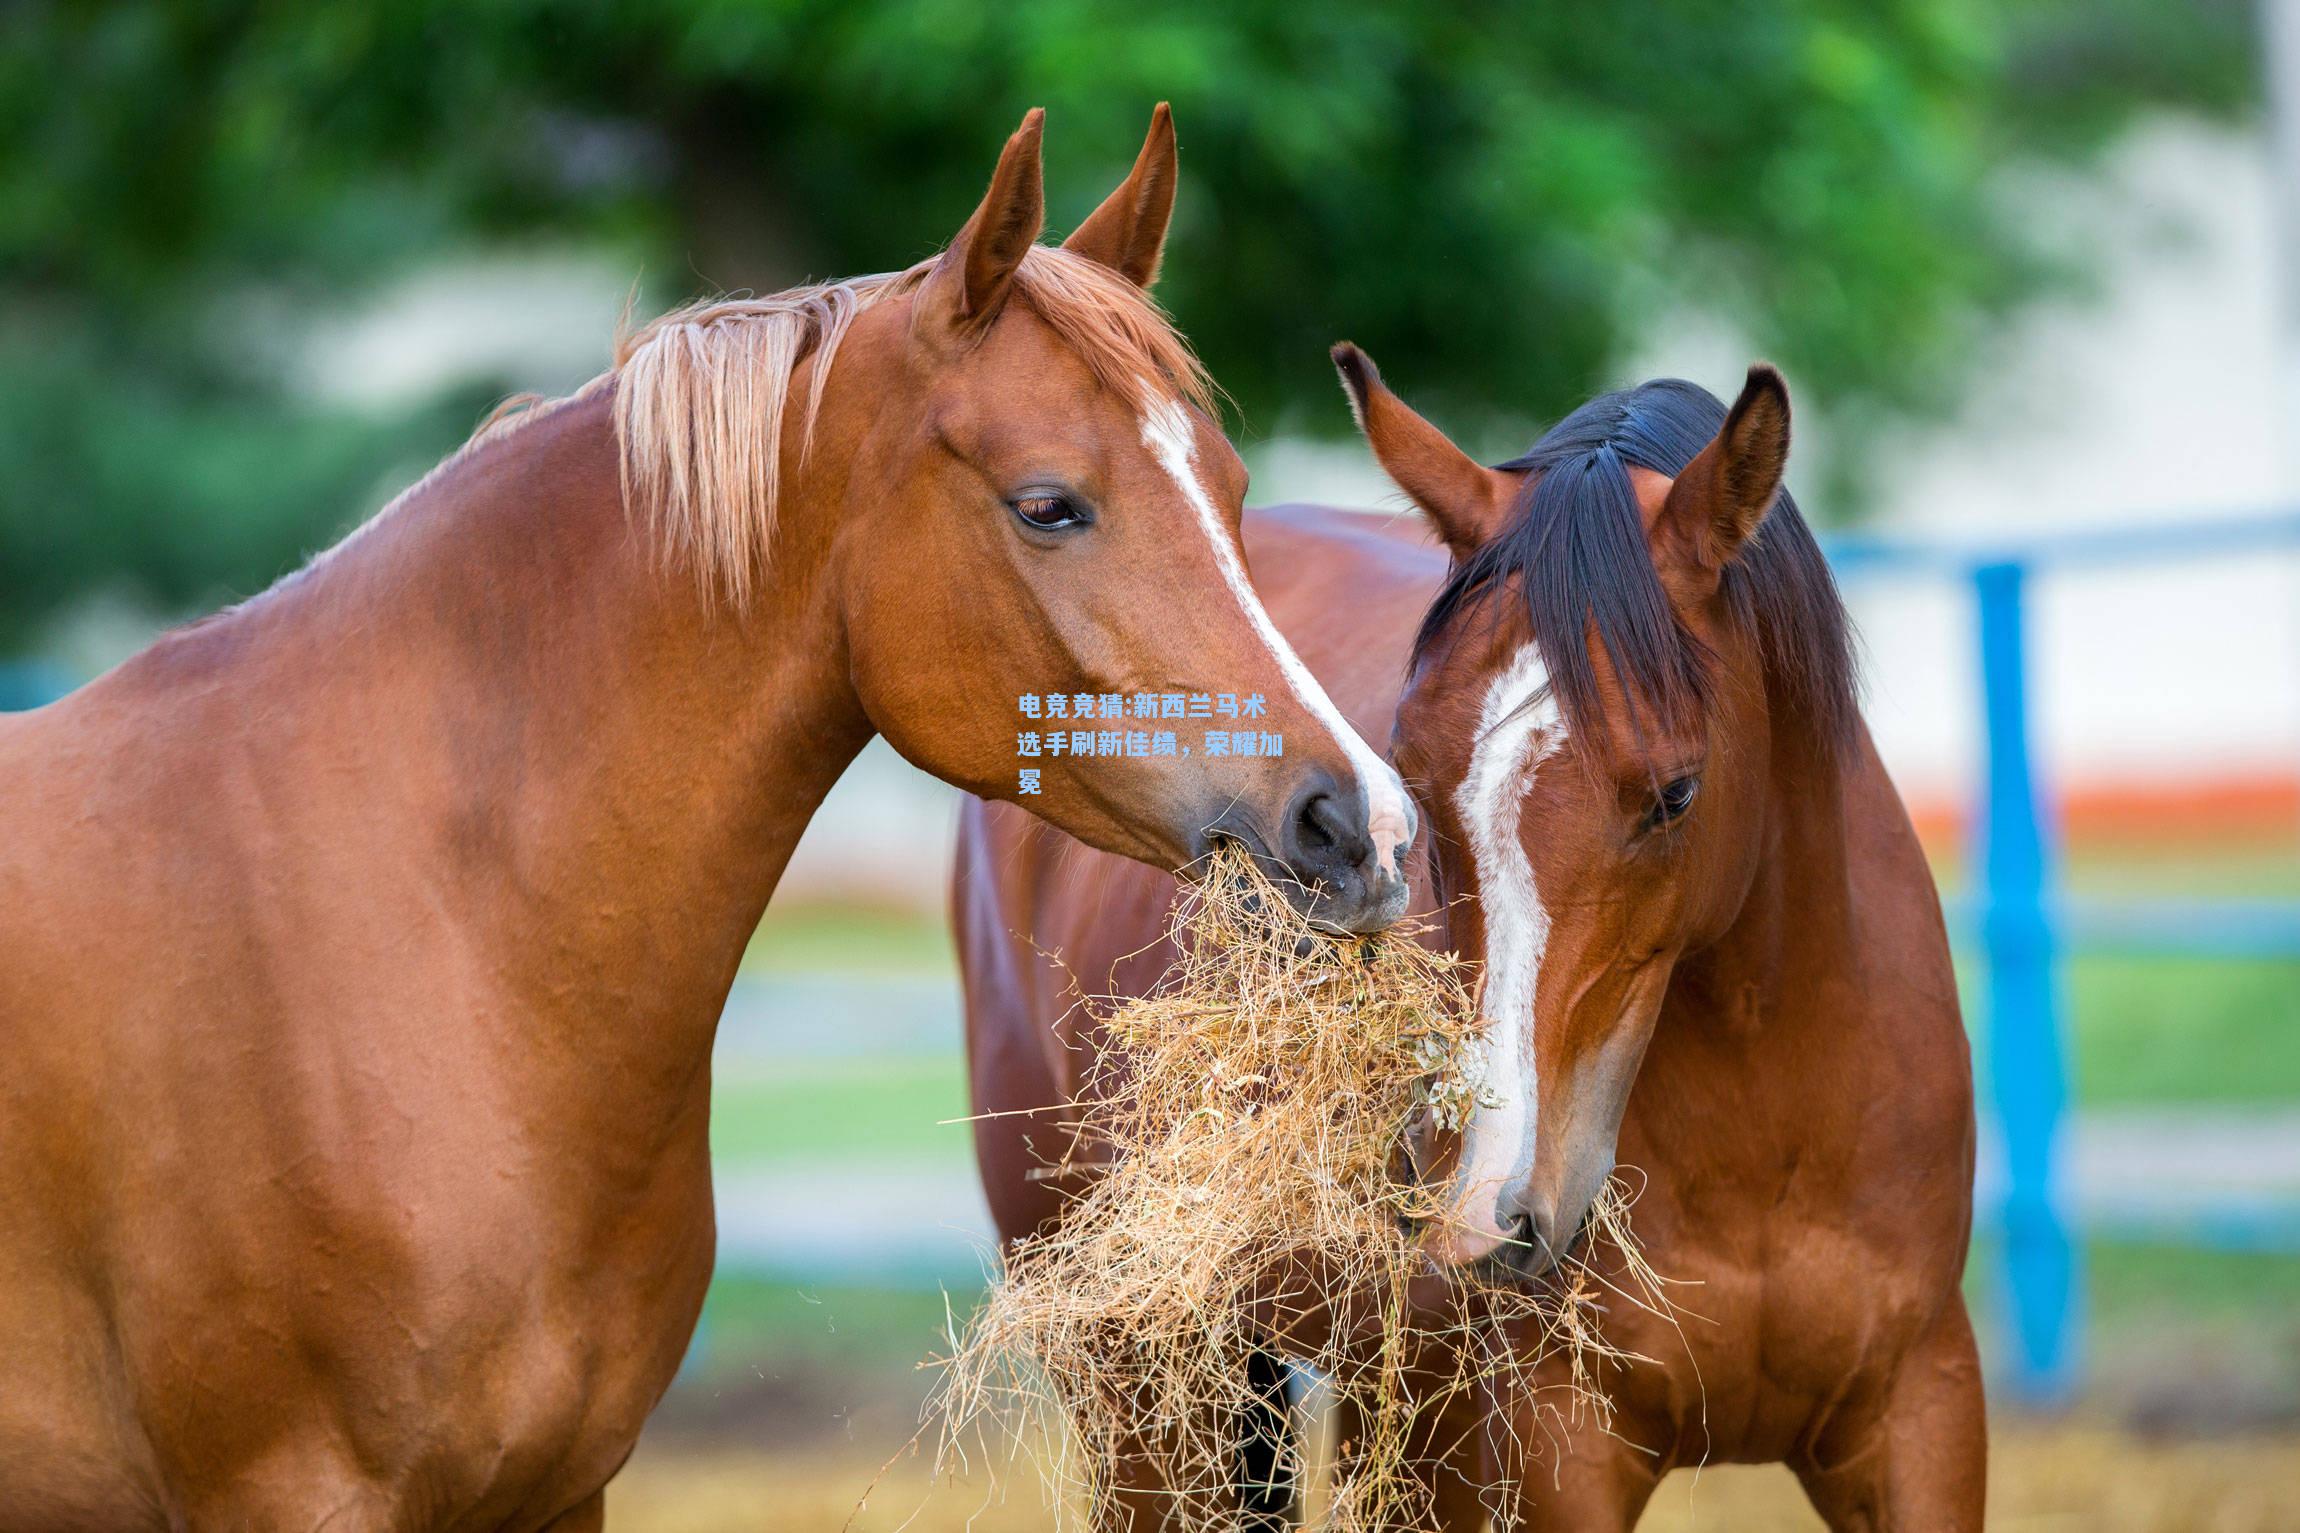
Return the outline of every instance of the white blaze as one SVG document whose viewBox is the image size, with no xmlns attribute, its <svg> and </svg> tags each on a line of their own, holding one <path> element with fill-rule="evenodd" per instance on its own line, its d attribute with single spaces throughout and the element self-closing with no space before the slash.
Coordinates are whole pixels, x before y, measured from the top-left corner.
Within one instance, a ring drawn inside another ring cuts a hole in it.
<svg viewBox="0 0 2300 1533">
<path fill-rule="evenodd" d="M 1253 628 L 1268 647 L 1297 703 L 1324 725 L 1349 758 L 1367 792 L 1370 834 L 1378 863 L 1403 876 L 1402 857 L 1411 839 L 1412 818 L 1401 779 L 1350 725 L 1268 615 L 1252 585 L 1234 543 L 1195 470 L 1196 432 L 1189 414 L 1178 402 L 1164 401 L 1144 413 L 1143 440 L 1176 483 L 1198 519 L 1225 580 Z"/>
<path fill-rule="evenodd" d="M 1535 1128 L 1537 1069 L 1532 1045 L 1536 984 L 1550 926 L 1520 834 L 1521 807 L 1540 764 L 1562 748 L 1566 730 L 1538 648 L 1528 642 L 1488 689 L 1467 774 L 1456 791 L 1456 806 L 1469 838 L 1485 929 L 1485 973 L 1481 1009 L 1485 1024 L 1479 1047 L 1483 1084 L 1500 1105 L 1475 1107 L 1464 1130 L 1454 1207 L 1468 1226 L 1451 1232 L 1461 1259 L 1473 1259 L 1494 1248 L 1505 1234 L 1493 1218 L 1494 1201 L 1504 1187 L 1530 1170 Z"/>
</svg>

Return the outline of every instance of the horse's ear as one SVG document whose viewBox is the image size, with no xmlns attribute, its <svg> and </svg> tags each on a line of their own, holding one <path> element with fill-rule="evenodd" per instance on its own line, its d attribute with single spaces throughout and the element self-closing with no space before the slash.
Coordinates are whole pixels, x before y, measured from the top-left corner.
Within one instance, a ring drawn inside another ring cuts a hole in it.
<svg viewBox="0 0 2300 1533">
<path fill-rule="evenodd" d="M 1033 108 L 1007 142 L 983 202 L 938 259 L 921 292 L 920 313 L 933 316 L 949 333 L 974 334 L 994 319 L 1010 293 L 1015 274 L 1041 231 L 1044 213 L 1041 151 L 1044 110 Z"/>
<path fill-rule="evenodd" d="M 1718 434 L 1673 481 L 1656 526 L 1701 569 L 1715 574 L 1731 563 L 1755 533 L 1780 492 L 1790 445 L 1790 407 L 1787 387 L 1780 373 L 1766 363 L 1751 366 L 1744 387 Z"/>
<path fill-rule="evenodd" d="M 1064 247 L 1115 270 L 1146 290 L 1155 282 L 1176 194 L 1178 162 L 1176 138 L 1169 105 L 1161 101 L 1155 109 L 1147 138 L 1127 179 L 1066 239 Z"/>
<path fill-rule="evenodd" d="M 1523 477 L 1480 465 L 1387 388 L 1372 360 L 1351 342 L 1341 342 L 1331 352 L 1359 426 L 1382 469 L 1429 518 L 1457 559 L 1467 557 L 1499 533 Z"/>
</svg>

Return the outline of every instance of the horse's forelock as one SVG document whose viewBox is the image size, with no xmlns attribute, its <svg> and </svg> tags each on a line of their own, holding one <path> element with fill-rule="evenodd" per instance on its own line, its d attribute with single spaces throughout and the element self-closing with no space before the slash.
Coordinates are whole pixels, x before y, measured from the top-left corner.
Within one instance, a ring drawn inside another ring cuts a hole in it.
<svg viewBox="0 0 2300 1533">
<path fill-rule="evenodd" d="M 1413 649 L 1417 663 L 1443 632 L 1515 583 L 1537 642 L 1547 657 L 1568 725 L 1585 734 L 1595 728 L 1600 703 L 1591 639 L 1602 645 L 1634 707 L 1666 728 L 1693 720 L 1707 702 L 1710 655 L 1679 621 L 1648 555 L 1630 468 L 1676 477 L 1722 427 L 1726 407 L 1706 390 L 1683 380 L 1662 379 L 1591 400 L 1548 431 L 1527 454 L 1497 466 L 1530 475 L 1504 530 L 1456 567 L 1425 615 Z M 1849 620 L 1825 560 L 1789 493 L 1783 490 L 1754 538 L 1724 573 L 1722 591 L 1734 620 L 1753 631 L 1765 659 L 1769 682 L 1831 748 L 1849 738 L 1858 714 Z"/>
</svg>

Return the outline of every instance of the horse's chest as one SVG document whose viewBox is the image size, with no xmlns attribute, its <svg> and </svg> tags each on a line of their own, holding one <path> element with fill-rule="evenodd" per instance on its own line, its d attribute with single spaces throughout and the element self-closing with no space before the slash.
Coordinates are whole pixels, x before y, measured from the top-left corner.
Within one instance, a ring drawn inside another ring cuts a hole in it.
<svg viewBox="0 0 2300 1533">
<path fill-rule="evenodd" d="M 1633 1413 L 1647 1423 L 1656 1444 L 1674 1434 L 1679 1450 L 1713 1459 L 1770 1461 L 1789 1455 L 1830 1411 L 1884 1387 L 1945 1296 L 1935 1275 L 1843 1228 L 1818 1221 L 1778 1218 L 1729 1238 L 1677 1240 L 1647 1253 L 1658 1271 L 1685 1284 L 1672 1292 L 1682 1311 L 1672 1322 L 1638 1315 L 1631 1348 L 1656 1362 L 1621 1381 Z"/>
<path fill-rule="evenodd" d="M 303 1252 L 295 1283 L 274 1288 L 258 1309 L 224 1312 L 197 1300 L 202 1284 L 180 1293 L 169 1344 L 138 1360 L 146 1395 L 171 1402 L 227 1396 L 263 1403 L 225 1414 L 197 1408 L 174 1413 L 153 1433 L 165 1474 L 189 1523 L 222 1526 L 315 1522 L 335 1504 L 360 1510 L 343 1522 L 447 1528 L 534 1528 L 594 1490 L 620 1465 L 683 1356 L 708 1281 L 714 1239 L 707 1178 L 666 1176 L 640 1196 L 619 1200 L 612 1218 L 539 1209 L 535 1200 L 479 1182 L 451 1219 L 439 1203 L 398 1231 L 370 1212 L 324 1220 L 324 1237 L 276 1247 Z M 293 1466 L 281 1477 L 249 1473 L 258 1461 Z"/>
<path fill-rule="evenodd" d="M 500 1503 L 516 1505 L 515 1523 L 539 1509 L 559 1508 L 603 1484 L 627 1456 L 687 1350 L 709 1278 L 713 1235 L 706 1196 L 703 1208 L 674 1219 L 667 1210 L 652 1236 L 573 1252 L 528 1291 L 532 1309 L 494 1346 L 475 1353 L 458 1398 L 463 1418 L 458 1452 L 467 1464 L 509 1470 L 475 1499 L 473 1525 L 493 1525 L 491 1515 Z"/>
</svg>

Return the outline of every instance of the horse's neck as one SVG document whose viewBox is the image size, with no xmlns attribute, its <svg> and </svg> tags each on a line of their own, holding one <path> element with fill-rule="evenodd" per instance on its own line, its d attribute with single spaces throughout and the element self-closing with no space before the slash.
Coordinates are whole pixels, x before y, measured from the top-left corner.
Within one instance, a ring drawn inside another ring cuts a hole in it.
<svg viewBox="0 0 2300 1533">
<path fill-rule="evenodd" d="M 506 999 L 540 1029 L 611 1031 L 616 1051 L 690 1054 L 678 1041 L 706 1045 L 742 949 L 811 813 L 870 733 L 845 677 L 838 622 L 809 566 L 825 555 L 807 539 L 803 506 L 788 504 L 776 568 L 741 618 L 716 610 L 687 571 L 665 571 L 646 531 L 622 507 L 609 393 L 603 388 L 477 447 L 292 586 L 241 616 L 285 630 L 266 650 L 304 673 L 303 695 L 319 720 L 314 797 L 359 781 L 362 804 L 344 807 L 382 845 L 438 847 L 414 876 L 434 882 L 458 941 L 479 947 L 485 967 L 519 993 Z"/>
<path fill-rule="evenodd" d="M 1853 935 L 1858 817 L 1874 794 L 1867 775 L 1879 770 L 1866 736 L 1833 751 L 1801 725 L 1776 734 L 1758 868 L 1738 916 L 1720 940 L 1681 963 L 1680 988 L 1699 1013 L 1715 1017 L 1757 1051 L 1798 1048 L 1801 1028 L 1826 1019 L 1816 1000 L 1851 975 L 1858 958 Z"/>
<path fill-rule="evenodd" d="M 1681 963 L 1642 1067 L 1621 1141 L 1622 1163 L 1644 1169 L 1676 1246 L 1667 1256 L 1692 1277 L 1710 1262 L 1745 1265 L 1752 1250 L 1805 1251 L 1787 1232 L 1800 1226 L 1842 1229 L 1848 1201 L 1891 1189 L 1903 1259 L 1926 1260 L 1927 1242 L 1945 1238 L 1971 1190 L 1971 1074 L 1937 902 L 1921 847 L 1864 729 L 1825 768 L 1817 754 L 1775 776 L 1766 857 L 1739 920 L 1721 942 Z M 1775 1266 L 1785 1281 L 1821 1282 L 1813 1267 Z"/>
</svg>

